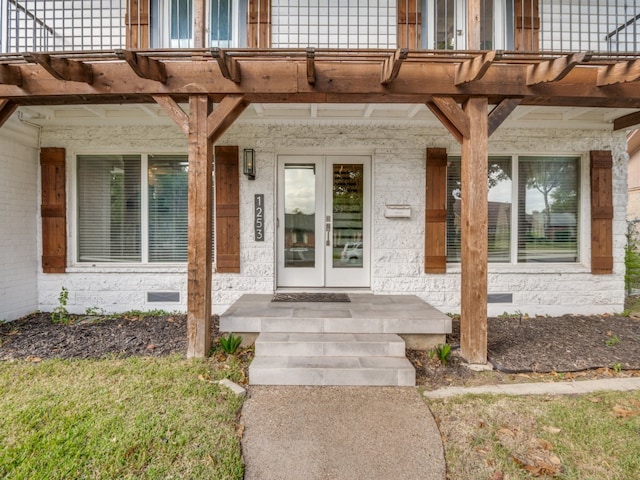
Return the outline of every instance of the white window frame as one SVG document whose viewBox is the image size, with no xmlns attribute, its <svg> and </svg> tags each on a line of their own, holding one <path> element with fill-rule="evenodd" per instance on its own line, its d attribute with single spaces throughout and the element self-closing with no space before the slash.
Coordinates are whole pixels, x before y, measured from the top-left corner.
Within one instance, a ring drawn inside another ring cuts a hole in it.
<svg viewBox="0 0 640 480">
<path fill-rule="evenodd" d="M 123 269 L 144 271 L 155 270 L 180 272 L 185 270 L 187 262 L 149 262 L 149 234 L 148 173 L 149 157 L 153 156 L 174 155 L 188 156 L 184 150 L 162 151 L 139 151 L 94 149 L 73 152 L 69 166 L 71 170 L 69 177 L 71 185 L 69 195 L 67 219 L 70 226 L 70 237 L 68 257 L 69 263 L 72 267 L 68 272 L 94 271 L 97 266 L 102 271 L 122 271 Z M 119 262 L 99 261 L 93 262 L 79 261 L 79 217 L 78 188 L 79 180 L 77 174 L 78 158 L 85 155 L 135 155 L 141 157 L 140 223 L 141 262 Z M 215 249 L 212 263 L 215 265 Z"/>
<path fill-rule="evenodd" d="M 507 45 L 508 39 L 506 33 L 508 31 L 507 24 L 507 9 L 506 2 L 509 0 L 494 0 L 494 6 L 493 19 L 494 21 L 493 50 L 507 49 Z M 467 4 L 467 0 L 455 0 L 454 23 L 454 32 L 459 32 L 454 35 L 454 50 L 463 50 L 467 49 L 467 22 L 466 18 Z M 424 12 L 423 17 L 423 38 L 426 40 L 425 49 L 434 49 L 436 44 L 435 28 L 436 10 L 436 0 L 422 0 Z M 502 36 L 497 32 L 506 32 Z"/>
<path fill-rule="evenodd" d="M 512 179 L 511 192 L 512 206 L 511 210 L 510 249 L 510 262 L 488 262 L 490 270 L 495 271 L 511 270 L 520 272 L 529 271 L 533 273 L 539 273 L 549 271 L 590 271 L 590 244 L 588 240 L 591 234 L 590 217 L 590 198 L 589 159 L 587 154 L 563 151 L 548 153 L 530 152 L 522 151 L 517 153 L 507 152 L 490 152 L 487 156 L 511 157 L 511 175 Z M 569 157 L 578 159 L 579 201 L 578 199 L 577 218 L 578 225 L 577 254 L 578 258 L 576 262 L 546 262 L 542 263 L 518 262 L 518 193 L 519 161 L 520 157 Z M 454 273 L 461 271 L 461 262 L 453 262 L 447 261 L 447 272 Z M 447 156 L 461 157 L 461 151 L 450 151 Z"/>
<path fill-rule="evenodd" d="M 193 37 L 182 39 L 171 39 L 171 18 L 170 14 L 171 0 L 157 0 L 158 4 L 158 22 L 157 26 L 151 25 L 151 36 L 152 44 L 158 41 L 158 45 L 154 45 L 155 48 L 193 48 Z M 240 4 L 242 0 L 232 0 L 232 34 L 231 45 L 226 45 L 222 48 L 237 47 L 243 46 L 241 40 L 241 35 L 243 32 L 246 37 L 246 26 L 241 21 L 241 11 Z M 211 24 L 210 26 L 212 2 L 207 0 L 206 17 L 206 45 L 210 47 L 219 45 L 212 45 L 211 36 Z M 192 7 L 196 4 L 192 1 Z M 155 21 L 152 17 L 151 22 Z"/>
</svg>

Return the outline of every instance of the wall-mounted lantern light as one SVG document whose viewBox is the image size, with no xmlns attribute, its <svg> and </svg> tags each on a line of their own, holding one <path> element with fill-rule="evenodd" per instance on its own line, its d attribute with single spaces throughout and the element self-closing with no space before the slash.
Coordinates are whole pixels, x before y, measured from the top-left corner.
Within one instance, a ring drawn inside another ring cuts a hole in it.
<svg viewBox="0 0 640 480">
<path fill-rule="evenodd" d="M 244 149 L 243 156 L 243 173 L 247 176 L 249 180 L 255 180 L 255 153 L 254 149 Z"/>
</svg>

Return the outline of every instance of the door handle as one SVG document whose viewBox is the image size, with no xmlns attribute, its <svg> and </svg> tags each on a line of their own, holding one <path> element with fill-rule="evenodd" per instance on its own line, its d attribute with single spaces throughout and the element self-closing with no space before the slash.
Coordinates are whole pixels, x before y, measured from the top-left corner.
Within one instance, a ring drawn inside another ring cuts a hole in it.
<svg viewBox="0 0 640 480">
<path fill-rule="evenodd" d="M 325 230 L 325 242 L 326 246 L 331 246 L 330 235 L 331 227 L 331 223 L 326 223 Z"/>
</svg>

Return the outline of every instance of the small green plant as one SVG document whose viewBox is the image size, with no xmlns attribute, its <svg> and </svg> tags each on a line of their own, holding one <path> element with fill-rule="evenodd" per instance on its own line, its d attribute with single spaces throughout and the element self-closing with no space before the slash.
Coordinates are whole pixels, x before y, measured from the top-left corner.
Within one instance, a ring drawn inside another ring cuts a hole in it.
<svg viewBox="0 0 640 480">
<path fill-rule="evenodd" d="M 429 350 L 429 356 L 432 358 L 436 357 L 442 365 L 446 365 L 449 363 L 451 355 L 451 345 L 444 343 L 446 344 L 439 344 L 433 349 Z"/>
<path fill-rule="evenodd" d="M 622 370 L 622 364 L 619 362 L 615 363 L 612 366 L 613 371 L 617 374 L 621 372 Z"/>
<path fill-rule="evenodd" d="M 162 309 L 142 310 L 137 309 L 134 309 L 123 312 L 110 314 L 108 318 L 138 318 L 140 321 L 147 317 L 156 317 L 167 316 L 172 315 L 172 313 Z"/>
<path fill-rule="evenodd" d="M 105 310 L 102 308 L 95 306 L 93 307 L 87 307 L 85 311 L 85 314 L 91 316 L 101 316 L 105 314 Z"/>
<path fill-rule="evenodd" d="M 461 318 L 461 314 L 457 313 L 447 312 L 446 315 L 455 320 L 459 320 Z"/>
<path fill-rule="evenodd" d="M 631 294 L 633 290 L 640 287 L 640 241 L 635 222 L 629 222 L 627 228 L 627 242 L 625 246 L 625 285 L 627 294 Z"/>
<path fill-rule="evenodd" d="M 605 341 L 605 345 L 608 347 L 611 347 L 616 345 L 620 343 L 621 340 L 620 339 L 617 335 L 614 335 Z"/>
<path fill-rule="evenodd" d="M 226 354 L 231 355 L 235 354 L 242 341 L 242 337 L 234 335 L 231 331 L 227 337 L 220 337 L 220 344 L 222 349 Z"/>
<path fill-rule="evenodd" d="M 68 289 L 63 286 L 60 293 L 58 297 L 58 306 L 54 308 L 54 309 L 51 315 L 52 321 L 54 323 L 59 323 L 66 324 L 70 323 L 70 318 L 69 313 L 66 307 L 68 303 L 69 293 Z"/>
</svg>

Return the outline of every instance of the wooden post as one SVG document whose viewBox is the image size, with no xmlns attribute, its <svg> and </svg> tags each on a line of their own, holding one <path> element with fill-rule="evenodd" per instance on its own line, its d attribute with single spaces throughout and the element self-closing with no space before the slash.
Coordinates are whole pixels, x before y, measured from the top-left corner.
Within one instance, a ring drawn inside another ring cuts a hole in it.
<svg viewBox="0 0 640 480">
<path fill-rule="evenodd" d="M 481 0 L 468 0 L 467 7 L 467 48 L 470 50 L 480 50 L 481 46 L 481 36 L 480 32 L 481 18 Z"/>
<path fill-rule="evenodd" d="M 461 192 L 462 196 L 461 209 L 462 226 L 461 271 L 461 324 L 460 328 L 461 354 L 470 364 L 484 364 L 487 360 L 487 305 L 488 219 L 488 122 L 487 118 L 488 104 L 487 98 L 470 98 L 463 109 L 468 116 L 470 129 L 469 133 L 462 142 L 461 177 Z"/>
<path fill-rule="evenodd" d="M 193 27 L 194 27 L 193 35 L 194 41 L 194 48 L 205 48 L 206 44 L 206 14 L 207 10 L 206 5 L 206 0 L 195 0 L 194 7 L 194 15 L 193 19 L 194 23 Z"/>
<path fill-rule="evenodd" d="M 189 100 L 189 117 L 188 148 L 189 162 L 188 183 L 189 187 L 188 200 L 188 281 L 187 304 L 187 333 L 188 337 L 187 358 L 207 356 L 211 344 L 211 307 L 212 261 L 212 203 L 213 143 L 208 134 L 208 118 L 211 108 L 211 103 L 207 95 L 192 95 Z"/>
</svg>

